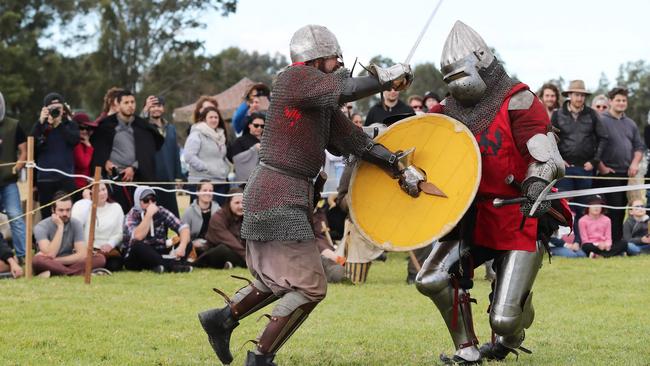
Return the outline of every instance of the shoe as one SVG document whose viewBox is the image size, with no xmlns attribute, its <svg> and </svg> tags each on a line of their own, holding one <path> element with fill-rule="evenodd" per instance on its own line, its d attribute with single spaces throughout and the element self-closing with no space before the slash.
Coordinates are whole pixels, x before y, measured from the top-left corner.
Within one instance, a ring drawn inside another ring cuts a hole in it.
<svg viewBox="0 0 650 366">
<path fill-rule="evenodd" d="M 171 266 L 171 272 L 176 273 L 189 273 L 193 271 L 193 267 L 189 265 L 180 264 L 176 264 Z"/>
<path fill-rule="evenodd" d="M 417 274 L 413 274 L 409 273 L 407 276 L 406 281 L 407 285 L 413 285 L 415 283 L 416 275 Z"/>
<path fill-rule="evenodd" d="M 439 357 L 441 362 L 443 362 L 443 365 L 461 365 L 465 366 L 470 365 L 481 365 L 482 363 L 482 358 L 478 358 L 480 359 L 474 361 L 466 360 L 458 355 L 454 355 L 451 357 L 441 353 Z"/>
<path fill-rule="evenodd" d="M 387 258 L 387 256 L 386 252 L 382 252 L 374 261 L 377 261 L 386 262 Z"/>
<path fill-rule="evenodd" d="M 51 277 L 51 273 L 48 269 L 47 271 L 44 271 L 38 274 L 37 277 L 44 278 L 49 278 Z"/>
<path fill-rule="evenodd" d="M 259 355 L 251 351 L 248 351 L 246 361 L 244 366 L 277 366 L 277 364 L 273 362 L 274 354 L 266 355 Z"/>
<path fill-rule="evenodd" d="M 18 256 L 17 259 L 18 259 L 18 263 L 20 266 L 24 266 L 25 264 L 25 257 L 23 256 Z"/>
<path fill-rule="evenodd" d="M 101 276 L 108 275 L 108 276 L 112 275 L 112 272 L 105 268 L 101 268 L 101 267 L 92 270 L 91 274 L 97 276 Z"/>
<path fill-rule="evenodd" d="M 208 336 L 209 342 L 218 358 L 224 365 L 228 365 L 234 360 L 229 348 L 232 331 L 240 324 L 233 318 L 229 305 L 223 308 L 207 310 L 198 314 L 199 320 L 204 330 Z"/>
<path fill-rule="evenodd" d="M 151 269 L 154 273 L 161 274 L 165 272 L 165 267 L 162 265 L 157 265 Z"/>
<path fill-rule="evenodd" d="M 224 265 L 223 269 L 228 270 L 233 268 L 234 267 L 232 263 L 230 261 L 226 261 Z"/>
<path fill-rule="evenodd" d="M 501 361 L 505 359 L 507 355 L 511 353 L 515 355 L 518 360 L 519 350 L 527 354 L 533 353 L 528 349 L 520 345 L 517 349 L 513 349 L 506 346 L 498 342 L 494 343 L 489 342 L 482 345 L 479 350 L 482 359 L 489 361 Z"/>
</svg>

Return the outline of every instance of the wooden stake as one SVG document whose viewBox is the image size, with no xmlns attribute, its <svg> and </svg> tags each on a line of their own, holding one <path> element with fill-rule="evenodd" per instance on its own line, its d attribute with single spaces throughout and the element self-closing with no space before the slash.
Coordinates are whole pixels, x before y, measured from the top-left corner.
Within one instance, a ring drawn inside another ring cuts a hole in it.
<svg viewBox="0 0 650 366">
<path fill-rule="evenodd" d="M 91 280 L 92 263 L 93 253 L 94 239 L 96 220 L 97 204 L 98 200 L 99 182 L 101 178 L 101 167 L 95 167 L 94 178 L 92 190 L 92 206 L 89 226 L 89 234 L 87 246 L 87 253 L 85 265 L 85 272 L 84 281 L 86 284 L 90 284 Z"/>
<path fill-rule="evenodd" d="M 25 218 L 26 232 L 26 242 L 25 275 L 26 279 L 31 279 L 33 271 L 32 263 L 33 259 L 33 244 L 32 240 L 33 220 L 33 213 L 30 212 L 33 210 L 33 167 L 30 166 L 34 161 L 34 137 L 30 135 L 27 139 L 27 186 L 26 209 L 27 214 Z"/>
<path fill-rule="evenodd" d="M 409 255 L 411 260 L 414 265 L 417 272 L 418 272 L 421 270 L 421 266 L 418 260 L 413 251 L 409 251 Z"/>
</svg>

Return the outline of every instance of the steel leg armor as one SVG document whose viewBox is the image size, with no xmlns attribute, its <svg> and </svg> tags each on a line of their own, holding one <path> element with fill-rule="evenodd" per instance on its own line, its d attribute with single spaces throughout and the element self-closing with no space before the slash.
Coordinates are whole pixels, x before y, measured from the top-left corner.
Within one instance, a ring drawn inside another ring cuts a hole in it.
<svg viewBox="0 0 650 366">
<path fill-rule="evenodd" d="M 470 254 L 463 245 L 457 241 L 442 242 L 435 246 L 416 277 L 416 286 L 422 294 L 432 299 L 444 319 L 456 348 L 455 358 L 459 358 L 465 361 L 475 361 L 480 359 L 480 354 L 477 347 L 478 341 L 474 331 L 470 304 L 472 300 L 468 291 L 471 286 L 471 280 L 459 278 L 450 273 L 450 269 L 461 265 L 461 252 L 463 259 Z"/>
</svg>

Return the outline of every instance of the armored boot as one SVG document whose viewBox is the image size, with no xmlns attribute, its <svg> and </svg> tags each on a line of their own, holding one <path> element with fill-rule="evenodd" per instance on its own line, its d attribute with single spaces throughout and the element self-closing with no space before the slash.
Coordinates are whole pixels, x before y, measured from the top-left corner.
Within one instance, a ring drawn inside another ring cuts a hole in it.
<svg viewBox="0 0 650 366">
<path fill-rule="evenodd" d="M 507 337 L 499 336 L 494 337 L 492 342 L 489 342 L 482 345 L 479 350 L 482 358 L 488 361 L 502 361 L 506 358 L 508 354 L 513 353 L 518 359 L 519 351 L 529 354 L 533 353 L 521 345 L 525 337 L 525 333 L 523 330 L 520 335 Z"/>
<path fill-rule="evenodd" d="M 462 289 L 457 289 L 450 287 L 445 291 L 432 299 L 442 314 L 456 348 L 455 354 L 451 357 L 442 354 L 440 358 L 445 364 L 466 365 L 480 364 L 481 360 L 481 355 L 477 347 L 478 341 L 473 326 L 473 321 L 471 309 L 471 303 L 476 301 L 470 297 L 469 291 Z"/>
<path fill-rule="evenodd" d="M 272 361 L 277 351 L 289 338 L 305 320 L 319 302 L 308 302 L 298 307 L 286 316 L 268 316 L 270 321 L 256 342 L 257 346 L 254 354 L 254 359 L 249 351 L 246 365 L 275 365 Z"/>
<path fill-rule="evenodd" d="M 199 319 L 204 330 L 207 333 L 210 344 L 221 362 L 226 365 L 230 364 L 233 359 L 229 345 L 232 332 L 239 324 L 239 320 L 251 314 L 269 304 L 277 299 L 271 292 L 263 292 L 257 289 L 250 281 L 249 285 L 239 291 L 234 297 L 241 299 L 233 301 L 220 291 L 216 289 L 213 289 L 225 298 L 227 305 L 222 308 L 217 308 L 205 311 L 198 314 Z"/>
<path fill-rule="evenodd" d="M 274 354 L 268 355 L 260 355 L 248 350 L 245 366 L 278 366 L 273 362 Z"/>
</svg>

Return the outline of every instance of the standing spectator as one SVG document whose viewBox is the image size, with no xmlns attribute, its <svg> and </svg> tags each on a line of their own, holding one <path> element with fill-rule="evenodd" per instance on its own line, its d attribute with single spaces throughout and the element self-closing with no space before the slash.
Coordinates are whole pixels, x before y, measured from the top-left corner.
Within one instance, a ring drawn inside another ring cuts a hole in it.
<svg viewBox="0 0 650 366">
<path fill-rule="evenodd" d="M 224 122 L 224 126 L 228 142 L 234 141 L 236 137 L 235 131 L 232 125 L 228 123 L 225 123 L 225 119 L 222 117 L 221 113 L 218 108 L 219 104 L 216 98 L 210 96 L 202 95 L 196 102 L 192 120 L 193 124 L 200 122 L 200 115 L 204 112 L 206 108 L 211 107 L 215 108 L 218 112 L 219 120 Z M 190 135 L 192 126 L 188 129 L 187 133 L 188 137 Z"/>
<path fill-rule="evenodd" d="M 399 91 L 393 89 L 382 92 L 383 97 L 381 101 L 372 107 L 369 111 L 365 122 L 365 126 L 368 126 L 374 123 L 381 123 L 388 117 L 401 114 L 414 114 L 414 110 L 399 99 Z"/>
<path fill-rule="evenodd" d="M 198 183 L 203 179 L 225 182 L 230 171 L 230 164 L 227 160 L 228 146 L 228 140 L 225 131 L 225 125 L 217 109 L 212 107 L 208 107 L 200 114 L 198 122 L 192 126 L 190 134 L 185 142 L 184 155 L 185 159 L 189 166 L 189 171 L 188 182 L 193 183 Z M 228 184 L 215 184 L 214 191 L 220 193 L 226 193 L 228 189 Z M 215 200 L 221 205 L 225 202 L 224 196 L 215 196 Z"/>
<path fill-rule="evenodd" d="M 33 269 L 36 274 L 47 271 L 54 275 L 79 275 L 84 272 L 87 253 L 86 243 L 83 236 L 83 229 L 80 222 L 71 217 L 72 201 L 71 197 L 65 197 L 65 192 L 59 191 L 54 194 L 53 199 L 56 203 L 51 208 L 52 215 L 38 223 L 34 228 L 34 236 L 38 245 L 39 251 L 33 258 Z M 104 266 L 106 261 L 103 255 L 93 255 L 91 268 L 96 269 Z"/>
<path fill-rule="evenodd" d="M 74 173 L 80 175 L 92 177 L 95 172 L 91 172 L 90 167 L 94 149 L 90 142 L 90 137 L 97 126 L 96 122 L 90 120 L 89 116 L 85 113 L 79 112 L 74 115 L 72 119 L 78 125 L 80 136 L 80 142 L 73 148 L 74 166 Z M 88 182 L 86 179 L 79 177 L 74 178 L 75 185 L 77 189 L 87 186 Z"/>
<path fill-rule="evenodd" d="M 249 116 L 247 126 L 242 135 L 233 143 L 229 153 L 229 158 L 233 162 L 235 169 L 235 181 L 244 182 L 248 181 L 250 175 L 259 162 L 259 151 L 261 147 L 260 143 L 264 129 L 266 116 L 261 113 L 254 113 Z"/>
<path fill-rule="evenodd" d="M 623 241 L 627 243 L 627 251 L 628 255 L 636 255 L 642 253 L 640 252 L 650 253 L 650 235 L 648 235 L 648 225 L 650 218 L 646 213 L 645 207 L 642 200 L 634 200 L 631 204 L 632 207 L 628 217 L 623 226 Z"/>
<path fill-rule="evenodd" d="M 117 101 L 117 96 L 125 90 L 117 87 L 111 87 L 106 93 L 103 100 L 103 105 L 101 114 L 96 118 L 95 122 L 99 124 L 103 119 L 114 114 L 118 112 L 119 109 L 119 105 Z"/>
<path fill-rule="evenodd" d="M 138 271 L 145 269 L 158 273 L 169 271 L 174 272 L 192 272 L 192 267 L 187 264 L 186 259 L 192 248 L 188 246 L 190 239 L 190 231 L 188 225 L 183 223 L 169 211 L 163 207 L 156 204 L 156 195 L 153 189 L 147 186 L 139 186 L 134 192 L 134 207 L 127 213 L 124 225 L 124 247 L 123 251 L 126 269 Z M 167 247 L 167 234 L 170 229 L 176 232 L 180 237 L 180 245 L 172 252 L 172 247 Z"/>
<path fill-rule="evenodd" d="M 165 99 L 161 96 L 148 96 L 144 109 L 145 114 L 148 115 L 149 123 L 153 125 L 164 139 L 164 143 L 155 156 L 156 172 L 156 180 L 163 182 L 171 182 L 177 180 L 183 180 L 183 175 L 181 170 L 180 155 L 180 148 L 177 142 L 177 134 L 175 126 L 164 119 L 165 107 Z M 159 190 L 157 195 L 161 205 L 171 211 L 175 216 L 180 217 L 179 213 L 177 200 L 175 192 L 168 192 Z M 170 189 L 175 187 L 169 185 L 161 185 L 162 188 Z"/>
<path fill-rule="evenodd" d="M 36 164 L 41 168 L 56 169 L 71 175 L 74 171 L 73 149 L 78 144 L 80 137 L 79 129 L 76 123 L 71 121 L 69 109 L 65 105 L 64 97 L 57 93 L 50 93 L 45 96 L 43 105 L 38 122 L 34 126 L 32 133 L 35 139 Z M 68 192 L 74 191 L 75 187 L 73 179 L 57 172 L 43 171 L 38 170 L 37 175 L 37 184 L 39 203 L 43 206 L 52 201 L 53 194 L 60 190 Z M 43 218 L 47 217 L 50 209 L 46 207 L 41 207 L 41 214 Z"/>
<path fill-rule="evenodd" d="M 423 101 L 422 100 L 424 107 L 425 112 L 427 112 L 431 111 L 434 107 L 440 103 L 441 99 L 436 93 L 429 91 L 424 94 Z"/>
<path fill-rule="evenodd" d="M 417 95 L 411 95 L 408 99 L 407 101 L 409 106 L 413 109 L 416 114 L 423 114 L 424 112 L 423 98 L 421 96 Z"/>
<path fill-rule="evenodd" d="M 594 184 L 595 187 L 606 187 L 626 185 L 629 177 L 635 177 L 639 170 L 639 164 L 642 158 L 645 147 L 641 139 L 636 123 L 624 114 L 627 108 L 628 102 L 627 98 L 628 90 L 621 87 L 615 87 L 608 94 L 610 105 L 609 110 L 601 115 L 605 127 L 609 137 L 607 146 L 602 156 L 602 160 L 598 167 L 599 176 L 610 178 L 597 180 Z M 625 211 L 620 209 L 613 209 L 608 214 L 612 222 L 612 237 L 615 241 L 622 240 Z M 625 206 L 627 202 L 626 192 L 605 193 L 604 197 L 611 206 Z"/>
<path fill-rule="evenodd" d="M 181 221 L 185 224 L 189 225 L 190 231 L 190 239 L 195 250 L 199 255 L 205 248 L 206 241 L 205 238 L 210 218 L 221 208 L 213 200 L 212 196 L 213 190 L 212 184 L 205 180 L 198 184 L 197 195 L 197 199 L 192 202 L 189 208 L 185 211 Z"/>
<path fill-rule="evenodd" d="M 10 273 L 11 277 L 15 278 L 19 278 L 23 275 L 23 271 L 19 263 L 18 258 L 14 254 L 12 250 L 7 243 L 1 233 L 0 236 L 0 278 L 3 278 L 2 274 L 6 272 Z"/>
<path fill-rule="evenodd" d="M 597 112 L 585 105 L 585 97 L 590 94 L 585 88 L 583 80 L 575 80 L 570 82 L 569 89 L 561 94 L 568 98 L 560 109 L 555 110 L 552 114 L 551 119 L 552 125 L 559 130 L 559 140 L 558 147 L 566 166 L 566 175 L 570 175 L 586 177 L 592 177 L 606 149 L 608 136 L 607 130 L 598 116 Z M 560 191 L 591 188 L 593 180 L 586 178 L 563 178 L 556 185 Z M 582 210 L 574 210 L 577 223 L 582 214 Z M 576 234 L 579 239 L 579 226 L 575 225 Z M 584 199 L 577 198 L 575 202 L 584 203 Z"/>
<path fill-rule="evenodd" d="M 538 98 L 541 100 L 546 109 L 549 119 L 554 111 L 560 108 L 560 92 L 558 88 L 555 84 L 551 83 L 545 83 L 540 89 L 537 94 Z"/>
<path fill-rule="evenodd" d="M 26 135 L 17 120 L 7 117 L 5 102 L 2 93 L 0 93 L 0 164 L 7 164 L 16 162 L 14 166 L 6 166 L 0 167 L 0 202 L 6 211 L 8 217 L 11 221 L 10 225 L 12 236 L 12 243 L 16 253 L 19 262 L 23 263 L 25 255 L 25 224 L 24 220 L 21 216 L 23 214 L 17 182 L 19 172 L 24 166 L 27 158 Z"/>
<path fill-rule="evenodd" d="M 111 271 L 117 271 L 121 269 L 123 264 L 119 248 L 123 240 L 123 232 L 124 214 L 121 207 L 118 203 L 113 202 L 110 198 L 107 185 L 103 183 L 99 184 L 93 247 L 97 253 L 103 255 L 106 259 L 105 267 Z M 76 219 L 82 224 L 84 236 L 84 241 L 88 242 L 90 227 L 90 212 L 93 201 L 89 198 L 84 198 L 74 203 L 71 214 L 72 218 Z"/>
<path fill-rule="evenodd" d="M 222 209 L 215 213 L 210 220 L 206 235 L 207 245 L 208 249 L 196 260 L 195 265 L 202 267 L 207 267 L 221 269 L 228 269 L 234 266 L 246 268 L 246 240 L 241 238 L 241 227 L 243 219 L 243 190 L 240 188 L 234 188 L 228 191 L 231 196 L 227 197 Z"/>
<path fill-rule="evenodd" d="M 609 107 L 609 101 L 606 95 L 602 94 L 601 94 L 594 97 L 591 104 L 591 108 L 598 112 L 600 114 L 601 114 L 607 111 Z"/>
<path fill-rule="evenodd" d="M 269 88 L 264 83 L 259 83 L 251 86 L 246 93 L 244 100 L 233 114 L 232 121 L 232 125 L 237 134 L 239 134 L 245 131 L 247 118 L 252 114 L 262 112 L 261 102 L 261 98 L 268 98 L 270 94 Z"/>
<path fill-rule="evenodd" d="M 135 115 L 136 103 L 135 96 L 129 91 L 123 90 L 117 94 L 118 112 L 105 118 L 90 138 L 94 151 L 91 167 L 99 166 L 103 168 L 105 176 L 118 179 L 125 182 L 137 181 L 142 182 L 150 182 L 156 180 L 156 170 L 155 155 L 162 145 L 164 141 L 163 137 L 157 132 L 156 128 L 145 120 Z M 113 185 L 113 197 L 120 205 L 125 213 L 134 205 L 130 193 L 131 189 L 123 186 Z"/>
<path fill-rule="evenodd" d="M 590 258 L 605 257 L 620 255 L 626 251 L 627 244 L 619 240 L 613 240 L 612 235 L 611 219 L 604 214 L 604 208 L 600 205 L 604 205 L 606 201 L 602 197 L 597 195 L 589 198 L 587 203 L 589 207 L 585 208 L 585 215 L 580 218 L 579 223 L 582 241 L 582 249 Z"/>
</svg>

